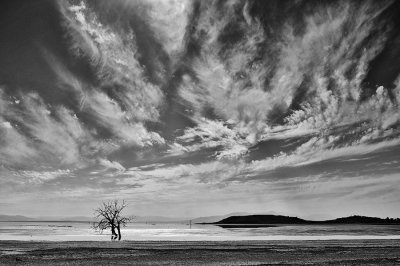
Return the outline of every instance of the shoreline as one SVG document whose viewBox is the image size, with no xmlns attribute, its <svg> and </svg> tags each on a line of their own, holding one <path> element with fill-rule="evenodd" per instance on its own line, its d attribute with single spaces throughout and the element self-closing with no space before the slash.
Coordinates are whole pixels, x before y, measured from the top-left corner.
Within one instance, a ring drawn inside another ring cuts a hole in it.
<svg viewBox="0 0 400 266">
<path fill-rule="evenodd" d="M 229 237 L 219 236 L 213 237 L 209 236 L 205 237 L 192 237 L 194 236 L 186 237 L 181 236 L 179 237 L 138 237 L 134 239 L 129 238 L 122 239 L 122 242 L 199 242 L 249 242 L 253 241 L 260 242 L 272 242 L 289 241 L 293 242 L 302 241 L 375 241 L 381 241 L 400 240 L 400 235 L 268 235 L 270 236 L 238 237 Z M 27 236 L 14 236 L 10 235 L 9 238 L 0 236 L 0 242 L 10 241 L 27 242 L 110 242 L 110 235 L 62 235 L 58 236 L 50 235 L 47 238 L 42 236 L 35 236 L 31 237 Z"/>
<path fill-rule="evenodd" d="M 142 265 L 251 265 L 267 264 L 308 265 L 392 265 L 400 264 L 400 240 L 315 240 L 291 241 L 287 240 L 275 241 L 160 241 L 122 241 L 118 242 L 104 241 L 17 241 L 0 241 L 0 265 L 106 265 L 110 264 L 127 265 L 137 264 Z"/>
<path fill-rule="evenodd" d="M 302 244 L 306 243 L 315 244 L 323 243 L 330 244 L 353 245 L 358 243 L 363 244 L 367 243 L 376 244 L 388 243 L 392 242 L 396 244 L 400 247 L 400 239 L 322 239 L 320 240 L 135 240 L 107 241 L 85 240 L 80 241 L 72 240 L 61 241 L 33 240 L 0 240 L 0 251 L 4 244 L 15 244 L 19 243 L 24 244 L 55 244 L 59 245 L 68 244 L 99 244 L 99 246 L 104 245 L 122 245 L 120 246 L 135 244 L 177 244 L 175 245 L 187 244 L 200 245 L 205 244 L 253 244 L 258 244 L 273 245 L 301 243 Z"/>
</svg>

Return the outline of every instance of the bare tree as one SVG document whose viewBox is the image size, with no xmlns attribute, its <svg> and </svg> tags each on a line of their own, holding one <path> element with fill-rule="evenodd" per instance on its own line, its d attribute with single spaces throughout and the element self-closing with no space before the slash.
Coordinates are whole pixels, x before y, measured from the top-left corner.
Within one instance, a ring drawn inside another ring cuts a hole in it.
<svg viewBox="0 0 400 266">
<path fill-rule="evenodd" d="M 133 219 L 133 217 L 123 217 L 122 212 L 127 206 L 125 201 L 120 202 L 117 200 L 111 200 L 113 201 L 103 202 L 101 206 L 95 210 L 95 216 L 98 221 L 93 224 L 93 228 L 101 233 L 104 231 L 102 230 L 111 229 L 111 240 L 121 240 L 122 236 L 121 231 L 121 227 L 125 227 L 127 223 Z"/>
</svg>

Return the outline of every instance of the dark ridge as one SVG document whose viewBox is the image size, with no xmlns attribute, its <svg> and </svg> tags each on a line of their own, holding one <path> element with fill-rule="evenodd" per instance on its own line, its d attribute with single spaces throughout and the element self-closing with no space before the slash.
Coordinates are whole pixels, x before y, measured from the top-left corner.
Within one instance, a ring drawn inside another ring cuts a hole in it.
<svg viewBox="0 0 400 266">
<path fill-rule="evenodd" d="M 231 216 L 222 220 L 218 222 L 215 223 L 217 224 L 303 224 L 307 223 L 307 221 L 296 217 L 285 216 L 279 215 L 251 215 L 247 216 Z"/>
<path fill-rule="evenodd" d="M 314 221 L 306 220 L 296 217 L 285 216 L 279 215 L 250 215 L 246 216 L 231 216 L 215 223 L 210 224 L 223 225 L 237 225 L 237 227 L 241 227 L 244 225 L 259 225 L 282 224 L 400 224 L 400 218 L 388 218 L 384 219 L 376 217 L 371 217 L 354 215 L 352 216 L 334 219 L 335 220 Z"/>
<path fill-rule="evenodd" d="M 376 217 L 371 217 L 354 215 L 353 216 L 338 218 L 337 219 L 324 221 L 324 223 L 333 224 L 400 224 L 400 218 L 390 218 L 388 217 L 385 219 L 380 218 Z"/>
</svg>

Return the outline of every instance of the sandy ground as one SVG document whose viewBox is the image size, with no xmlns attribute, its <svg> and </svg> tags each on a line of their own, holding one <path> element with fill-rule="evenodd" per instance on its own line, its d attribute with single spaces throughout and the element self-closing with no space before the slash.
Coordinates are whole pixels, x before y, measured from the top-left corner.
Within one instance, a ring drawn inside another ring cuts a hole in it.
<svg viewBox="0 0 400 266">
<path fill-rule="evenodd" d="M 0 265 L 400 265 L 400 240 L 334 240 L 330 241 L 261 241 L 211 242 L 177 242 L 155 241 L 137 242 L 133 241 L 111 242 L 39 242 L 17 241 L 0 241 Z"/>
</svg>

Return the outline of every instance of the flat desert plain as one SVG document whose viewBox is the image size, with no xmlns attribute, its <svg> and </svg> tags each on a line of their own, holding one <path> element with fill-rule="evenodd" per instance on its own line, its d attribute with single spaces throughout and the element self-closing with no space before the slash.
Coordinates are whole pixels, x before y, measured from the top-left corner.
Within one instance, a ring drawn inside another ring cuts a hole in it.
<svg viewBox="0 0 400 266">
<path fill-rule="evenodd" d="M 151 241 L 91 242 L 41 242 L 19 241 L 0 241 L 0 265 L 400 265 L 400 240 L 325 240 L 323 241 L 223 241 L 219 242 Z"/>
</svg>

